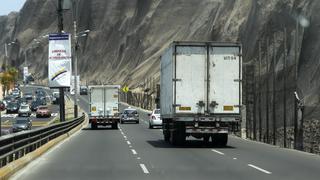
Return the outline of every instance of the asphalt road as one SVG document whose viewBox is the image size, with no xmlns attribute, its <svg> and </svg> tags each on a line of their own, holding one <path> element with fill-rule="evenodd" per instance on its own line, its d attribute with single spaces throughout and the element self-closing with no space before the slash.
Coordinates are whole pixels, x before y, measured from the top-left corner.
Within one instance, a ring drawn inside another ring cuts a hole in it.
<svg viewBox="0 0 320 180">
<path fill-rule="evenodd" d="M 47 104 L 52 113 L 52 116 L 48 118 L 47 117 L 37 118 L 36 117 L 36 113 L 32 111 L 32 115 L 30 117 L 31 120 L 36 124 L 42 122 L 48 122 L 57 116 L 59 111 L 59 106 L 57 105 L 52 105 L 50 95 L 52 94 L 52 90 L 45 88 L 42 89 L 46 92 L 47 99 L 46 97 Z M 19 114 L 8 114 L 4 113 L 7 111 L 2 111 L 1 114 L 1 120 L 2 124 L 12 123 L 18 115 Z M 22 93 L 31 92 L 34 94 L 34 91 L 40 86 L 21 86 L 20 88 L 22 92 Z M 6 134 L 11 133 L 11 127 L 2 127 L 1 130 L 2 134 Z M 33 126 L 32 129 L 35 129 L 40 127 L 42 126 Z M 31 103 L 31 101 L 28 102 Z"/>
<path fill-rule="evenodd" d="M 276 147 L 260 143 L 245 140 L 235 137 L 230 136 L 228 146 L 226 147 L 217 147 L 208 145 L 204 145 L 201 141 L 190 139 L 184 147 L 175 147 L 163 141 L 162 133 L 161 129 L 148 129 L 146 118 L 146 113 L 139 112 L 142 120 L 140 124 L 126 124 L 120 125 L 120 130 L 112 130 L 108 128 L 102 128 L 98 130 L 92 130 L 88 127 L 83 129 L 42 156 L 14 175 L 12 179 L 34 180 L 57 179 L 74 179 L 78 180 L 97 179 L 141 180 L 145 179 L 168 180 L 193 180 L 197 179 L 240 180 L 299 180 L 303 179 L 312 180 L 318 180 L 320 176 L 320 157 L 316 155 Z M 79 104 L 83 109 L 88 109 L 87 97 L 81 96 Z"/>
</svg>

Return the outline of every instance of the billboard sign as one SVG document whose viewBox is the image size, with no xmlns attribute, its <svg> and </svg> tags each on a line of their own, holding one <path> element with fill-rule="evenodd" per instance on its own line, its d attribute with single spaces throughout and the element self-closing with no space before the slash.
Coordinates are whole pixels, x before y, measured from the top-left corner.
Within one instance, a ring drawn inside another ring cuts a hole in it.
<svg viewBox="0 0 320 180">
<path fill-rule="evenodd" d="M 70 87 L 71 81 L 72 66 L 71 65 L 71 38 L 70 34 L 50 34 L 49 37 L 49 48 L 48 69 L 49 87 L 52 88 L 66 87 Z"/>
<path fill-rule="evenodd" d="M 29 74 L 28 69 L 28 67 L 23 67 L 23 80 L 26 81 Z"/>
</svg>

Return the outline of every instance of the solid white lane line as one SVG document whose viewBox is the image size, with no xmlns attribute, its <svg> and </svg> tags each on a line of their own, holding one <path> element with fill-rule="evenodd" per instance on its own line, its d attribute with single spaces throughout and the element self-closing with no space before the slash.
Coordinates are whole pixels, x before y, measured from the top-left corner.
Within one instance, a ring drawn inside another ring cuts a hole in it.
<svg viewBox="0 0 320 180">
<path fill-rule="evenodd" d="M 144 164 L 140 164 L 141 169 L 142 169 L 145 174 L 149 174 L 149 172 L 145 165 Z"/>
<path fill-rule="evenodd" d="M 224 153 L 213 149 L 210 151 L 212 151 L 218 154 L 223 155 L 224 155 Z"/>
<path fill-rule="evenodd" d="M 133 149 L 131 149 L 132 153 L 135 155 L 138 153 Z"/>
<path fill-rule="evenodd" d="M 248 166 L 249 166 L 264 173 L 268 174 L 272 174 L 272 172 L 266 170 L 251 164 L 248 164 Z"/>
<path fill-rule="evenodd" d="M 128 143 L 126 144 L 131 145 L 131 142 L 129 141 L 126 142 Z"/>
</svg>

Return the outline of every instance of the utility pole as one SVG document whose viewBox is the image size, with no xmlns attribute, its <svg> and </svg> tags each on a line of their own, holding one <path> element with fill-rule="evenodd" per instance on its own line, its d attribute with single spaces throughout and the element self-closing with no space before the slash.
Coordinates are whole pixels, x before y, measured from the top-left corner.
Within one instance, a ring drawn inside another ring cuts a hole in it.
<svg viewBox="0 0 320 180">
<path fill-rule="evenodd" d="M 284 78 L 283 83 L 283 130 L 284 136 L 283 134 L 284 141 L 283 139 L 284 147 L 285 149 L 287 146 L 287 126 L 286 117 L 287 119 L 286 108 L 287 110 L 286 105 L 287 101 L 286 92 L 287 86 L 286 88 L 287 80 L 287 31 L 285 27 L 284 30 L 284 57 L 283 74 L 284 74 L 283 77 Z"/>
<path fill-rule="evenodd" d="M 276 87 L 275 89 L 276 83 L 276 75 L 275 71 L 276 65 L 276 36 L 274 33 L 273 52 L 273 145 L 276 145 L 276 131 L 277 133 L 276 128 Z"/>
<path fill-rule="evenodd" d="M 253 108 L 253 139 L 256 140 L 256 123 L 257 119 L 256 114 L 257 116 L 256 105 L 257 105 L 256 98 L 257 93 L 256 92 L 256 78 L 255 74 L 256 75 L 255 71 L 256 69 L 256 64 L 254 60 L 254 70 L 253 77 L 254 75 L 253 90 L 253 97 L 254 95 L 253 100 L 254 101 Z"/>
<path fill-rule="evenodd" d="M 77 75 L 78 77 L 77 67 L 78 63 L 77 62 L 77 58 L 78 42 L 77 37 L 77 28 L 76 13 L 77 15 L 76 8 L 76 2 L 73 0 L 72 1 L 72 7 L 73 13 L 72 11 L 74 30 L 74 51 L 73 55 L 74 61 L 74 69 L 75 73 L 74 78 L 74 112 L 74 117 L 77 118 L 78 116 L 78 103 L 77 101 L 78 97 Z"/>
<path fill-rule="evenodd" d="M 64 122 L 65 120 L 65 104 L 64 93 L 64 89 L 65 88 L 61 87 L 59 89 L 59 97 L 60 95 L 59 99 L 60 113 L 60 122 Z M 63 31 L 63 13 L 62 4 L 63 0 L 58 0 L 58 7 L 57 11 L 58 15 L 58 32 L 61 34 Z"/>
<path fill-rule="evenodd" d="M 267 39 L 267 43 L 266 52 L 267 53 L 266 58 L 266 87 L 267 85 L 266 90 L 266 134 L 267 138 L 266 136 L 267 143 L 269 143 L 269 39 Z"/>
<path fill-rule="evenodd" d="M 300 22 L 296 21 L 296 25 L 295 40 L 295 51 L 294 55 L 295 59 L 295 86 L 294 90 L 297 94 L 297 89 L 298 71 L 298 43 L 299 27 L 299 23 Z M 298 149 L 298 113 L 297 115 L 298 109 L 298 102 L 296 98 L 295 94 L 293 94 L 294 102 L 294 148 L 297 149 Z"/>
<path fill-rule="evenodd" d="M 261 108 L 262 104 L 261 98 L 262 100 L 262 95 L 261 90 L 262 92 L 261 81 L 261 42 L 259 39 L 259 65 L 258 69 L 259 73 L 259 78 L 258 82 L 259 86 L 259 141 L 263 140 L 262 139 L 262 112 Z"/>
</svg>

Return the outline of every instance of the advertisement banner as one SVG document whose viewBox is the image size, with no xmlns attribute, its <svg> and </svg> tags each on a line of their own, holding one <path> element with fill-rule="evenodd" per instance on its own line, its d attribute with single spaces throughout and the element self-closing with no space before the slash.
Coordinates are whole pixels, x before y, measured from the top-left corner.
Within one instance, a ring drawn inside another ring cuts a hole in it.
<svg viewBox="0 0 320 180">
<path fill-rule="evenodd" d="M 29 74 L 28 71 L 28 67 L 23 67 L 23 79 L 25 82 Z"/>
<path fill-rule="evenodd" d="M 71 82 L 71 75 L 72 71 L 71 62 L 71 38 L 70 34 L 50 34 L 49 37 L 49 48 L 48 69 L 49 87 L 52 88 L 66 87 L 70 87 Z"/>
</svg>

